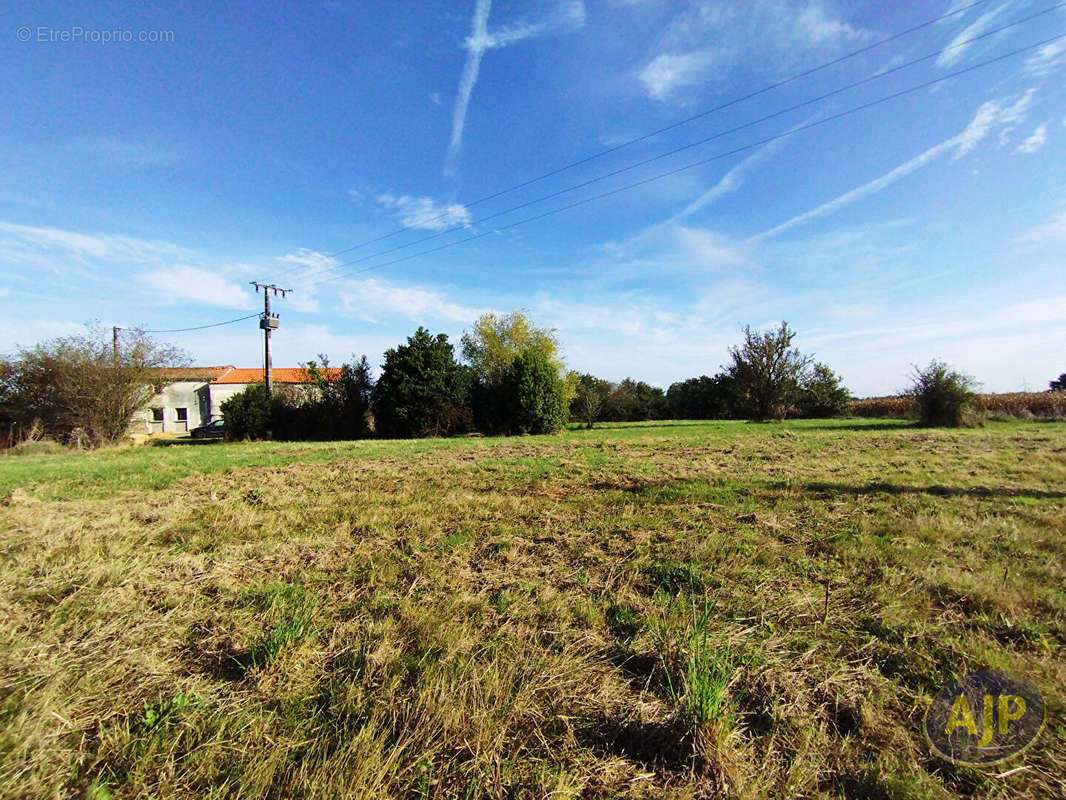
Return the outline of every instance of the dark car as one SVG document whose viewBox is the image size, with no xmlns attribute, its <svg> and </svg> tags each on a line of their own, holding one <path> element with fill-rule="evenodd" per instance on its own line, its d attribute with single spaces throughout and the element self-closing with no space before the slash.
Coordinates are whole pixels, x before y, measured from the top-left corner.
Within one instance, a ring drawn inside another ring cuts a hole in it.
<svg viewBox="0 0 1066 800">
<path fill-rule="evenodd" d="M 195 428 L 190 431 L 190 436 L 197 439 L 216 438 L 224 438 L 226 430 L 224 420 L 220 419 L 211 422 L 205 425 Z"/>
</svg>

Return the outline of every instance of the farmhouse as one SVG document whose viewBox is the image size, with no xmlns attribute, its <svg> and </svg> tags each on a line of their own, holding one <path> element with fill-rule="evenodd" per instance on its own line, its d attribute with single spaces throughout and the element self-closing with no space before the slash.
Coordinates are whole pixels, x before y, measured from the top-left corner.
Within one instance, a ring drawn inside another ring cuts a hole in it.
<svg viewBox="0 0 1066 800">
<path fill-rule="evenodd" d="M 264 379 L 264 368 L 238 368 L 231 366 L 206 366 L 208 367 L 163 368 L 155 371 L 158 391 L 134 418 L 130 428 L 132 433 L 184 433 L 221 417 L 220 403 L 254 383 L 262 383 Z M 272 368 L 271 377 L 275 385 L 308 386 L 314 381 L 306 367 Z M 338 380 L 341 368 L 329 368 L 324 372 L 327 380 Z"/>
</svg>

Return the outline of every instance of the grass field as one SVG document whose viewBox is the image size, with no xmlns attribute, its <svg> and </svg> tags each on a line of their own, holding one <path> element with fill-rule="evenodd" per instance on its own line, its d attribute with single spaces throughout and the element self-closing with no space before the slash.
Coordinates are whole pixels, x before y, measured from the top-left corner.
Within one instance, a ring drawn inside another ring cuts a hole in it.
<svg viewBox="0 0 1066 800">
<path fill-rule="evenodd" d="M 1066 423 L 995 423 L 975 430 L 927 431 L 894 421 L 846 420 L 757 425 L 729 422 L 617 424 L 555 436 L 503 439 L 182 445 L 0 459 L 0 794 L 5 798 L 678 797 L 1066 797 L 1066 586 Z M 920 732 L 925 705 L 951 679 L 986 665 L 1024 675 L 1040 687 L 1048 705 L 1048 727 L 1031 751 L 990 771 L 957 767 L 931 756 Z"/>
</svg>

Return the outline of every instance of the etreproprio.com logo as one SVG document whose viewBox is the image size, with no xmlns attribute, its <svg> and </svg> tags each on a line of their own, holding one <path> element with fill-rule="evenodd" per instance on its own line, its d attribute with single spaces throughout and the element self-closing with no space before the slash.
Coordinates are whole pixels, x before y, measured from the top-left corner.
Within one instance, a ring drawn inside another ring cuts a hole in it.
<svg viewBox="0 0 1066 800">
<path fill-rule="evenodd" d="M 16 29 L 16 37 L 18 41 L 28 43 L 80 43 L 101 44 L 124 43 L 169 43 L 174 41 L 175 35 L 173 30 L 154 29 L 150 30 L 88 28 L 76 25 L 67 27 L 37 26 L 22 25 Z"/>
<path fill-rule="evenodd" d="M 1039 690 L 1026 679 L 993 670 L 982 670 L 966 676 L 938 693 L 927 711 L 924 721 L 925 737 L 935 753 L 956 764 L 971 766 L 992 766 L 1023 752 L 1033 744 L 1044 727 L 1046 714 L 1045 704 Z"/>
</svg>

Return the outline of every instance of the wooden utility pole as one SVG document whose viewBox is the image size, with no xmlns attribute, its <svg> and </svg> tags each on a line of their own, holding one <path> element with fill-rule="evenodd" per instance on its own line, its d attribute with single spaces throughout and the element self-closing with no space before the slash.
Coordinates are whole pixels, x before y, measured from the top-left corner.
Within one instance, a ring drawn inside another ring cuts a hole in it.
<svg viewBox="0 0 1066 800">
<path fill-rule="evenodd" d="M 112 329 L 113 359 L 113 366 L 118 366 L 118 333 L 121 329 L 117 326 L 113 326 Z"/>
<path fill-rule="evenodd" d="M 271 373 L 272 367 L 270 347 L 271 332 L 279 327 L 279 320 L 278 315 L 272 314 L 270 303 L 271 291 L 275 296 L 280 292 L 283 298 L 293 289 L 284 289 L 272 284 L 264 284 L 255 281 L 251 282 L 256 288 L 257 294 L 259 289 L 263 289 L 264 297 L 264 312 L 260 320 L 260 327 L 264 332 L 264 382 L 267 395 L 270 396 L 272 391 L 272 378 Z"/>
</svg>

